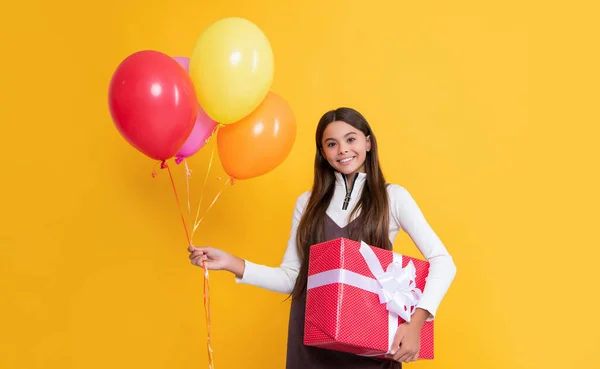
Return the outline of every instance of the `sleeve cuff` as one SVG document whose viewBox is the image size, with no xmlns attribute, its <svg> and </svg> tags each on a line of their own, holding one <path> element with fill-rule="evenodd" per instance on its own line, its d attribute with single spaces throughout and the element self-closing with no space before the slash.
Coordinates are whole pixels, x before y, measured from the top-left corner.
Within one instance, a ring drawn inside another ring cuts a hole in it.
<svg viewBox="0 0 600 369">
<path fill-rule="evenodd" d="M 433 321 L 435 317 L 437 309 L 431 304 L 427 301 L 421 300 L 417 305 L 416 307 L 419 308 L 423 309 L 429 312 L 429 315 L 425 322 Z"/>
<path fill-rule="evenodd" d="M 245 266 L 244 267 L 244 274 L 243 272 L 242 278 L 235 277 L 235 279 L 236 283 L 241 284 L 251 284 L 250 280 L 254 274 L 253 272 L 256 268 L 256 264 L 255 264 L 244 259 Z"/>
</svg>

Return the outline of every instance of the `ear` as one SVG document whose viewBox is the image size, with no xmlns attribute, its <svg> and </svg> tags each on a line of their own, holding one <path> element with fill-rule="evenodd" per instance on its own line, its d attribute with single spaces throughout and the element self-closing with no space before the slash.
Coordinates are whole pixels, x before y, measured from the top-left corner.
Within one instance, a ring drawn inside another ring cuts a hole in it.
<svg viewBox="0 0 600 369">
<path fill-rule="evenodd" d="M 370 136 L 366 136 L 366 151 L 369 152 L 371 151 L 371 143 Z"/>
</svg>

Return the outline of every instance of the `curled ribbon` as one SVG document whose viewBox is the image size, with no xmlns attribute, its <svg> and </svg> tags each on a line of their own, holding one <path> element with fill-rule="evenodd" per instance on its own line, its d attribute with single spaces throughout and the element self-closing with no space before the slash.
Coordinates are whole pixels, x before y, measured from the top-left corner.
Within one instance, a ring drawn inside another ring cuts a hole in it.
<svg viewBox="0 0 600 369">
<path fill-rule="evenodd" d="M 387 310 L 396 314 L 407 322 L 410 322 L 411 318 L 422 295 L 422 291 L 415 285 L 416 269 L 411 260 L 406 267 L 402 267 L 402 256 L 395 253 L 393 262 L 389 264 L 386 270 L 384 271 L 377 257 L 371 248 L 366 243 L 361 242 L 360 252 L 377 281 L 381 287 L 378 292 L 380 303 L 385 303 Z"/>
<path fill-rule="evenodd" d="M 213 350 L 211 344 L 211 325 L 210 302 L 210 293 L 208 268 L 206 267 L 205 262 L 203 262 L 204 276 L 204 299 L 205 317 L 207 325 L 207 347 L 208 353 L 209 369 L 213 369 L 214 367 Z M 167 169 L 172 187 L 180 214 L 188 245 L 192 245 L 192 238 L 197 227 L 197 223 L 190 234 L 188 228 L 175 183 L 171 170 L 166 161 L 162 161 L 160 164 L 160 169 Z M 188 192 L 188 212 L 190 207 L 189 192 L 189 177 L 191 173 L 186 161 L 186 181 Z M 154 170 L 151 175 L 156 178 L 156 170 Z M 211 163 L 208 165 L 212 164 L 212 155 L 211 158 Z"/>
<path fill-rule="evenodd" d="M 213 146 L 200 198 L 196 215 L 191 232 L 189 231 L 172 173 L 170 168 L 165 160 L 160 162 L 161 169 L 167 169 L 174 194 L 181 217 L 188 245 L 192 245 L 193 237 L 200 224 L 208 212 L 216 202 L 220 195 L 230 182 L 233 186 L 234 178 L 229 178 L 214 198 L 202 217 L 199 218 L 200 214 L 200 210 L 210 171 L 211 171 L 215 150 L 215 144 Z M 207 347 L 208 353 L 209 369 L 214 369 L 214 364 L 213 351 L 211 343 L 211 324 L 210 301 L 210 294 L 209 273 L 204 261 L 203 263 L 204 275 L 204 300 L 205 316 L 207 327 Z M 189 215 L 191 215 L 190 186 L 190 181 L 191 171 L 185 158 L 177 157 L 175 160 L 176 164 L 185 163 L 186 177 L 187 206 Z M 224 125 L 220 125 L 215 128 L 211 137 L 215 135 L 220 127 Z M 152 173 L 153 178 L 157 176 L 156 166 Z M 210 137 L 206 140 L 207 144 Z"/>
</svg>

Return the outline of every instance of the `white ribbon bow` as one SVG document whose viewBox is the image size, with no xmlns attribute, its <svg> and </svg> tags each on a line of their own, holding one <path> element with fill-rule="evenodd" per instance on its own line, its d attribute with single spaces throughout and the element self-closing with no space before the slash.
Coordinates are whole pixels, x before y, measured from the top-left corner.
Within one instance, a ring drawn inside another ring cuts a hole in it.
<svg viewBox="0 0 600 369">
<path fill-rule="evenodd" d="M 416 269 L 411 260 L 405 268 L 402 267 L 402 256 L 395 253 L 393 261 L 384 271 L 377 257 L 373 251 L 365 242 L 361 242 L 360 252 L 377 281 L 381 287 L 378 292 L 380 303 L 385 303 L 387 310 L 396 314 L 407 322 L 410 322 L 411 318 L 422 295 L 422 291 L 416 287 L 415 279 L 416 277 Z"/>
</svg>

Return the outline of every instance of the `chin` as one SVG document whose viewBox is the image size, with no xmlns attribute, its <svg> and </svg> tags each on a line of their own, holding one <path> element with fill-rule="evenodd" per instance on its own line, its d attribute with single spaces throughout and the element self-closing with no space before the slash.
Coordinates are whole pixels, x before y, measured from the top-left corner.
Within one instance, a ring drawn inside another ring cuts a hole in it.
<svg viewBox="0 0 600 369">
<path fill-rule="evenodd" d="M 358 170 L 356 169 L 344 167 L 342 168 L 337 167 L 336 170 L 342 174 L 347 175 L 355 173 Z"/>
<path fill-rule="evenodd" d="M 346 175 L 353 174 L 359 171 L 361 168 L 360 166 L 356 167 L 352 166 L 354 167 L 340 166 L 339 165 L 334 167 L 335 169 L 336 170 L 342 174 Z"/>
</svg>

